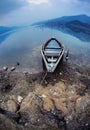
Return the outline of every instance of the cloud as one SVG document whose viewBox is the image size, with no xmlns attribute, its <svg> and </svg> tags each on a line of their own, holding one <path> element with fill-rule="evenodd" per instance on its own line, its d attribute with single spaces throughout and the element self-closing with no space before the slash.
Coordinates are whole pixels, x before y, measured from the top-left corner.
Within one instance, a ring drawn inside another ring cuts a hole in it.
<svg viewBox="0 0 90 130">
<path fill-rule="evenodd" d="M 50 2 L 49 0 L 27 0 L 27 2 L 34 4 L 44 4 L 42 3 L 46 4 Z"/>
<path fill-rule="evenodd" d="M 90 0 L 0 0 L 0 24 L 3 25 L 18 24 L 27 23 L 31 22 L 30 23 L 42 20 L 49 19 L 53 18 L 58 17 L 69 15 L 86 14 L 90 16 Z"/>
<path fill-rule="evenodd" d="M 47 4 L 51 1 L 49 0 L 0 0 L 0 15 L 3 15 L 8 13 L 14 10 L 18 10 L 16 9 L 20 8 L 24 6 L 27 6 L 29 4 L 27 3 L 32 4 Z"/>
<path fill-rule="evenodd" d="M 80 1 L 81 0 L 59 0 L 62 2 L 68 4 L 72 3 L 76 3 Z"/>
<path fill-rule="evenodd" d="M 0 0 L 0 15 L 6 14 L 14 10 L 16 10 L 16 9 L 21 7 L 25 5 L 25 0 Z"/>
<path fill-rule="evenodd" d="M 81 2 L 82 3 L 86 3 L 90 4 L 90 0 L 58 0 L 64 3 L 77 3 Z"/>
</svg>

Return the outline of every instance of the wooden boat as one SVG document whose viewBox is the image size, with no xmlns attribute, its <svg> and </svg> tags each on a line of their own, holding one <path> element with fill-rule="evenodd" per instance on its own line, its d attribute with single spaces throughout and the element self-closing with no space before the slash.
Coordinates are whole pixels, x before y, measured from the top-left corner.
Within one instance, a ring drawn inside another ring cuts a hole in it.
<svg viewBox="0 0 90 130">
<path fill-rule="evenodd" d="M 45 64 L 46 68 L 48 72 L 54 72 L 59 63 L 63 56 L 64 52 L 64 47 L 62 43 L 60 42 L 55 38 L 52 38 L 48 40 L 42 47 L 42 48 L 41 52 L 43 60 Z"/>
</svg>

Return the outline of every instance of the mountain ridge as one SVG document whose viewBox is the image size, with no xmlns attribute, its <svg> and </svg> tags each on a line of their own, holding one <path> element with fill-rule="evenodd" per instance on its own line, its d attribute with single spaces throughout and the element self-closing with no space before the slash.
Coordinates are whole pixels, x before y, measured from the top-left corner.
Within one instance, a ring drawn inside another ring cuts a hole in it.
<svg viewBox="0 0 90 130">
<path fill-rule="evenodd" d="M 55 29 L 61 31 L 65 33 L 67 33 L 76 37 L 80 39 L 80 40 L 89 41 L 90 41 L 90 16 L 84 15 L 76 15 L 74 16 L 65 16 L 57 18 L 50 20 L 48 20 L 36 23 L 35 25 L 34 23 L 34 26 L 39 27 L 47 27 L 53 29 Z M 84 35 L 84 39 L 83 37 Z"/>
</svg>

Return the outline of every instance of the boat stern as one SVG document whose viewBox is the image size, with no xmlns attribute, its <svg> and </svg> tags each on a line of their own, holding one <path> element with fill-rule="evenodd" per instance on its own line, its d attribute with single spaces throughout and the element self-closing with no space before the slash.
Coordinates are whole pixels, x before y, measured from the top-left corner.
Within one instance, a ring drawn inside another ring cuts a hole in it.
<svg viewBox="0 0 90 130">
<path fill-rule="evenodd" d="M 54 63 L 49 63 L 51 64 L 47 64 L 46 67 L 49 73 L 50 72 L 54 72 Z"/>
</svg>

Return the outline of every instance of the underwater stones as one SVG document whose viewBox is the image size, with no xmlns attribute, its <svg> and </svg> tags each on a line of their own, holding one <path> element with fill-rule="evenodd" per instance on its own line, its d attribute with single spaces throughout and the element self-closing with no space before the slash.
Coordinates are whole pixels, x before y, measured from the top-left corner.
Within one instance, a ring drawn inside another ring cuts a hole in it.
<svg viewBox="0 0 90 130">
<path fill-rule="evenodd" d="M 17 67 L 11 67 L 10 71 L 14 71 L 16 68 Z M 8 67 L 4 66 L 3 69 L 5 71 L 9 70 L 8 69 Z"/>
<path fill-rule="evenodd" d="M 19 66 L 20 64 L 18 61 L 16 65 Z"/>
<path fill-rule="evenodd" d="M 4 66 L 3 69 L 5 71 L 9 70 L 8 69 L 8 67 Z"/>
<path fill-rule="evenodd" d="M 3 67 L 3 70 L 6 71 L 9 69 L 9 71 L 13 71 L 17 68 L 16 67 L 20 65 L 19 61 L 18 63 L 17 61 L 16 65 L 12 66 L 10 69 L 6 66 Z"/>
<path fill-rule="evenodd" d="M 11 69 L 9 70 L 13 71 L 17 68 L 15 67 L 11 67 Z"/>
<path fill-rule="evenodd" d="M 70 58 L 68 56 L 65 57 L 66 61 Z"/>
</svg>

